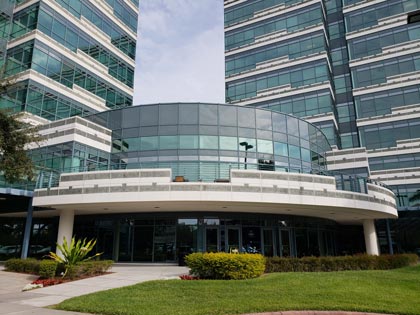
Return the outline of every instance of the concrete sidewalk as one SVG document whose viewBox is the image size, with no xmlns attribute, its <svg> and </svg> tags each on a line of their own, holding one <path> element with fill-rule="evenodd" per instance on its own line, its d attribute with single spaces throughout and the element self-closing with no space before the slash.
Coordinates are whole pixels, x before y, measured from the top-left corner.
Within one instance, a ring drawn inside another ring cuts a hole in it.
<svg viewBox="0 0 420 315">
<path fill-rule="evenodd" d="M 31 291 L 21 292 L 23 287 L 38 277 L 27 275 L 0 271 L 0 281 L 1 285 L 0 294 L 0 314 L 29 315 L 75 315 L 80 313 L 52 310 L 41 308 L 47 306 L 57 304 L 69 298 L 109 289 L 122 287 L 146 281 L 178 278 L 180 275 L 188 273 L 188 269 L 184 267 L 165 265 L 123 265 L 117 264 L 112 267 L 112 274 L 75 281 L 49 287 L 36 289 Z"/>
</svg>

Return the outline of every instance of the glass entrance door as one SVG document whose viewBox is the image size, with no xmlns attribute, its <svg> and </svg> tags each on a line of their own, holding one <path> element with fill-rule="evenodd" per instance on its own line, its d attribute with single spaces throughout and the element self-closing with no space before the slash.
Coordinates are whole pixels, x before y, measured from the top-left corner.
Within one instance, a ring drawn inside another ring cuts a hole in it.
<svg viewBox="0 0 420 315">
<path fill-rule="evenodd" d="M 291 232 L 287 229 L 280 229 L 279 234 L 279 240 L 280 238 L 279 247 L 279 256 L 284 257 L 290 257 L 291 255 L 290 233 Z"/>
<path fill-rule="evenodd" d="M 134 226 L 133 241 L 132 261 L 137 262 L 135 261 L 142 262 L 153 262 L 153 236 L 154 230 L 153 226 Z"/>
<path fill-rule="evenodd" d="M 273 229 L 269 228 L 271 229 L 263 229 L 263 255 L 271 257 L 274 256 L 274 233 Z"/>
<path fill-rule="evenodd" d="M 226 239 L 227 249 L 226 247 L 227 252 L 233 253 L 237 253 L 240 252 L 240 231 L 239 227 L 227 227 L 227 232 Z"/>
<path fill-rule="evenodd" d="M 219 228 L 217 227 L 206 227 L 205 240 L 206 247 L 205 250 L 207 252 L 218 252 L 220 249 L 220 245 Z"/>
</svg>

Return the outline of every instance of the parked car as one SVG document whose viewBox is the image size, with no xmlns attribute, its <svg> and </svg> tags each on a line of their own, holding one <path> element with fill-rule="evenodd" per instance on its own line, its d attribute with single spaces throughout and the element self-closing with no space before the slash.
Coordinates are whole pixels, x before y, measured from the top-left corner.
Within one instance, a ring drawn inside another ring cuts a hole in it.
<svg viewBox="0 0 420 315">
<path fill-rule="evenodd" d="M 19 252 L 20 252 L 21 246 L 22 245 L 7 245 L 9 246 L 4 246 L 0 248 L 0 254 L 7 254 L 5 255 L 15 254 Z"/>
</svg>

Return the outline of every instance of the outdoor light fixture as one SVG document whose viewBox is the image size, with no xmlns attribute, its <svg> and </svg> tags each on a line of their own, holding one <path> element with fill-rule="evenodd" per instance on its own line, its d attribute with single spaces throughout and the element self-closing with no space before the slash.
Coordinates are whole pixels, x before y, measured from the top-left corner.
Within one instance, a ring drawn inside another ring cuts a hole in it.
<svg viewBox="0 0 420 315">
<path fill-rule="evenodd" d="M 247 154 L 248 150 L 253 148 L 253 145 L 247 144 L 249 143 L 245 141 L 243 142 L 239 142 L 240 146 L 244 146 L 245 148 L 245 169 L 247 169 Z"/>
</svg>

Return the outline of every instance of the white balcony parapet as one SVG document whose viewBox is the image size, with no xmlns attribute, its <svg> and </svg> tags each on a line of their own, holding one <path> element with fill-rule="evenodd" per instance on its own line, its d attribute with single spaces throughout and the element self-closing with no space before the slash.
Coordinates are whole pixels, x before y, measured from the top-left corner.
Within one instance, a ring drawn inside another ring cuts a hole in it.
<svg viewBox="0 0 420 315">
<path fill-rule="evenodd" d="M 372 183 L 367 183 L 367 193 L 338 190 L 334 177 L 306 174 L 298 174 L 283 172 L 244 170 L 231 170 L 230 181 L 209 183 L 201 182 L 173 182 L 171 169 L 135 169 L 131 170 L 103 171 L 61 174 L 59 186 L 46 189 L 36 189 L 34 196 L 34 206 L 52 207 L 58 210 L 66 208 L 77 209 L 78 214 L 89 213 L 103 213 L 105 207 L 106 213 L 156 211 L 213 211 L 220 208 L 221 203 L 225 206 L 224 211 L 231 212 L 241 211 L 257 213 L 270 213 L 299 215 L 326 218 L 340 222 L 360 222 L 364 219 L 397 218 L 397 212 L 394 193 L 386 188 Z"/>
</svg>

